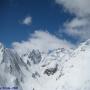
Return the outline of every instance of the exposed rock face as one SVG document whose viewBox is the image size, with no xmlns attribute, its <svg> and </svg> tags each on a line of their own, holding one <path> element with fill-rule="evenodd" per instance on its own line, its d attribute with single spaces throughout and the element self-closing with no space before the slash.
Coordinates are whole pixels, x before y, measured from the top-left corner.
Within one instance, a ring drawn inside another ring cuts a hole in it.
<svg viewBox="0 0 90 90">
<path fill-rule="evenodd" d="M 44 74 L 47 74 L 48 76 L 52 75 L 57 71 L 58 67 L 58 65 L 54 66 L 56 67 L 49 68 L 44 71 Z"/>
<path fill-rule="evenodd" d="M 30 52 L 29 58 L 31 58 L 31 60 L 32 60 L 34 64 L 38 64 L 41 60 L 42 59 L 41 54 L 39 51 L 40 50 L 32 50 L 31 54 Z"/>
</svg>

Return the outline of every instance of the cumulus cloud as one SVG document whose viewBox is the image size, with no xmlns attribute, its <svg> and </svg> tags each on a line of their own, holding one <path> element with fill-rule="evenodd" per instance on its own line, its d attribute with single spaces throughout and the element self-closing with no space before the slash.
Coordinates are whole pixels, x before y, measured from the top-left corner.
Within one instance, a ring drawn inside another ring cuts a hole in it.
<svg viewBox="0 0 90 90">
<path fill-rule="evenodd" d="M 66 29 L 64 32 L 65 33 L 70 34 L 68 35 L 76 36 L 80 37 L 81 41 L 86 40 L 90 38 L 90 21 L 86 19 L 81 19 L 75 18 L 70 22 L 66 22 L 64 25 Z"/>
<path fill-rule="evenodd" d="M 32 23 L 32 17 L 30 16 L 25 17 L 22 21 L 22 24 L 29 25 Z"/>
<path fill-rule="evenodd" d="M 90 0 L 56 0 L 56 3 L 61 4 L 68 10 L 72 13 L 77 14 L 75 15 L 82 17 L 80 16 L 84 17 L 85 15 L 85 17 L 89 15 L 90 15 Z"/>
<path fill-rule="evenodd" d="M 88 25 L 89 23 L 89 21 L 85 19 L 74 18 L 71 22 L 67 22 L 63 25 L 65 25 L 65 27 L 74 29 L 77 28 L 84 27 Z"/>
<path fill-rule="evenodd" d="M 72 13 L 76 15 L 76 17 L 69 22 L 65 22 L 64 24 L 65 30 L 63 32 L 67 34 L 71 35 L 75 37 L 78 37 L 76 36 L 80 37 L 81 42 L 82 41 L 90 38 L 90 0 L 55 0 L 57 4 L 63 5 L 63 7 L 67 10 L 72 14 Z"/>
<path fill-rule="evenodd" d="M 27 41 L 17 42 L 13 42 L 13 44 L 12 45 L 17 52 L 22 55 L 24 53 L 22 52 L 27 52 L 28 50 L 37 49 L 38 49 L 42 52 L 47 52 L 49 50 L 60 48 L 66 47 L 64 48 L 70 48 L 74 46 L 69 42 L 63 39 L 60 39 L 53 35 L 48 32 L 40 31 L 35 31 L 29 38 Z"/>
</svg>

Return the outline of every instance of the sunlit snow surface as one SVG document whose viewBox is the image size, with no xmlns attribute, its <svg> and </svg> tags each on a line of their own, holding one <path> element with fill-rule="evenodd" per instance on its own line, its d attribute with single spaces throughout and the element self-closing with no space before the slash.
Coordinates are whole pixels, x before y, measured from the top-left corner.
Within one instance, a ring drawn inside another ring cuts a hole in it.
<svg viewBox="0 0 90 90">
<path fill-rule="evenodd" d="M 87 41 L 81 44 L 80 45 L 77 49 L 74 50 L 62 48 L 54 50 L 53 50 L 49 53 L 43 53 L 43 54 L 39 51 L 38 50 L 34 50 L 29 52 L 23 52 L 25 53 L 21 56 L 18 55 L 15 50 L 7 49 L 1 44 L 0 45 L 0 87 L 5 86 L 10 86 L 8 87 L 17 86 L 19 90 L 90 90 L 90 52 L 90 40 L 87 40 Z"/>
</svg>

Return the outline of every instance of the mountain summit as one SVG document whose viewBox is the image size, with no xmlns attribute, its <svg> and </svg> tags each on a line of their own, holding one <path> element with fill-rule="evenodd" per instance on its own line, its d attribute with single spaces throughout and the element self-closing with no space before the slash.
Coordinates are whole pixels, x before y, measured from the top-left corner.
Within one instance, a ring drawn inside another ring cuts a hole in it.
<svg viewBox="0 0 90 90">
<path fill-rule="evenodd" d="M 48 53 L 44 55 L 38 50 L 34 50 L 26 52 L 21 56 L 18 54 L 17 53 L 15 50 L 6 48 L 0 43 L 0 81 L 0 87 L 18 87 L 18 90 L 90 90 L 90 69 L 89 71 L 90 65 L 90 40 L 87 40 L 87 41 L 81 44 L 80 45 L 77 49 L 73 50 L 69 49 L 61 48 L 53 50 Z"/>
</svg>

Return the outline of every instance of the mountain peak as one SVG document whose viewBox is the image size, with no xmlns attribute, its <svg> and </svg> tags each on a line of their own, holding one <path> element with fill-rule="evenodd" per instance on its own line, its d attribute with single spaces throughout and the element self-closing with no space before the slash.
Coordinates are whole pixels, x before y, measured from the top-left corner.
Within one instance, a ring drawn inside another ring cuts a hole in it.
<svg viewBox="0 0 90 90">
<path fill-rule="evenodd" d="M 11 79 L 13 79 L 12 82 L 9 83 L 19 87 L 22 88 L 18 90 L 78 90 L 90 90 L 90 74 L 89 69 L 90 59 L 89 61 L 90 55 L 90 39 L 88 40 L 80 45 L 79 46 L 78 48 L 74 50 L 70 49 L 62 48 L 58 48 L 50 51 L 44 55 L 38 50 L 33 49 L 32 51 L 28 50 L 28 51 L 23 53 L 25 54 L 21 56 L 20 55 L 16 53 L 17 52 L 11 49 L 5 48 L 4 47 L 4 46 L 1 42 L 0 45 L 0 71 L 2 71 L 0 74 L 0 78 L 1 80 L 0 85 L 4 84 L 2 85 L 4 86 L 5 84 L 10 85 L 8 84 Z M 28 86 L 30 83 L 30 87 Z M 4 82 L 6 83 L 1 83 Z M 6 81 L 7 79 L 7 83 Z"/>
<path fill-rule="evenodd" d="M 90 45 L 90 39 L 89 39 L 83 44 L 87 45 Z"/>
<path fill-rule="evenodd" d="M 0 41 L 0 49 L 3 48 L 4 48 L 4 46 Z"/>
</svg>

